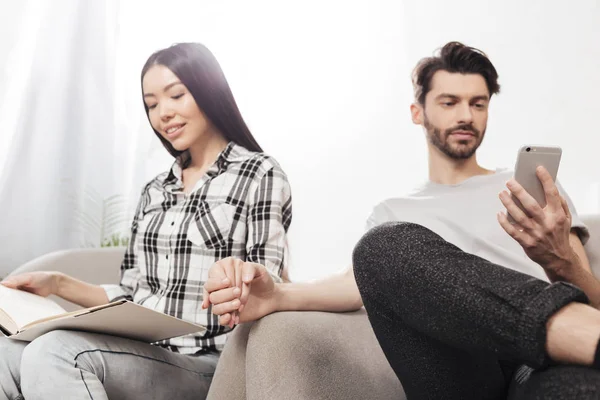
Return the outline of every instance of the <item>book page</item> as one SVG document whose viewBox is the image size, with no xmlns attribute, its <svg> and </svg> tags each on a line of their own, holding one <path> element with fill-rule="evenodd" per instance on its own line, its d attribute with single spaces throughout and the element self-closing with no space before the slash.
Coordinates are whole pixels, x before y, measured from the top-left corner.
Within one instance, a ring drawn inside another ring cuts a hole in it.
<svg viewBox="0 0 600 400">
<path fill-rule="evenodd" d="M 8 315 L 9 315 L 20 329 L 27 324 L 37 320 L 61 314 L 66 312 L 63 308 L 51 300 L 25 291 L 8 288 L 0 283 L 0 308 Z"/>
<path fill-rule="evenodd" d="M 8 316 L 0 307 L 0 332 L 4 336 L 9 336 L 15 333 L 19 330 L 18 328 L 10 316 Z"/>
</svg>

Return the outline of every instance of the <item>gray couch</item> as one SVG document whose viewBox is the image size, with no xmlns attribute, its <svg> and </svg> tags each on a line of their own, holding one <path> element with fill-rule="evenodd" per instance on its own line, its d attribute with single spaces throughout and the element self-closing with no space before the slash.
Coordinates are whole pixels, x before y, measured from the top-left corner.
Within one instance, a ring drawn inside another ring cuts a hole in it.
<svg viewBox="0 0 600 400">
<path fill-rule="evenodd" d="M 219 398 L 230 399 L 251 399 L 264 400 L 271 397 L 257 398 L 269 393 L 281 393 L 283 388 L 289 394 L 287 399 L 394 399 L 403 398 L 402 388 L 386 360 L 370 327 L 364 309 L 353 313 L 287 312 L 273 314 L 252 325 L 240 326 L 234 331 L 230 348 L 226 347 L 223 357 L 233 353 L 238 357 L 248 357 L 235 363 L 227 363 L 229 368 L 221 370 L 215 381 L 227 382 L 232 392 Z M 92 283 L 117 283 L 119 276 L 119 268 L 124 248 L 106 248 L 102 249 L 82 249 L 57 252 L 36 259 L 17 268 L 12 274 L 30 271 L 59 270 Z M 600 215 L 582 216 L 591 231 L 591 238 L 585 247 L 595 275 L 600 277 Z M 272 368 L 275 360 L 290 360 L 285 371 Z M 77 307 L 58 299 L 68 310 Z M 246 346 L 246 351 L 238 348 Z M 293 342 L 288 339 L 295 338 Z"/>
</svg>

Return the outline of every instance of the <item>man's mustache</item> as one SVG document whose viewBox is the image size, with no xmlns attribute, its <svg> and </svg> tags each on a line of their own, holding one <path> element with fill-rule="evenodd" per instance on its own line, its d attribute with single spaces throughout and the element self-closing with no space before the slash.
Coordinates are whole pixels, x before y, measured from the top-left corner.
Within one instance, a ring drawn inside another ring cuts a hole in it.
<svg viewBox="0 0 600 400">
<path fill-rule="evenodd" d="M 472 125 L 468 124 L 461 124 L 449 129 L 448 128 L 445 132 L 446 137 L 447 136 L 457 131 L 465 131 L 472 132 L 474 136 L 479 137 L 480 135 L 480 131 L 473 127 Z"/>
</svg>

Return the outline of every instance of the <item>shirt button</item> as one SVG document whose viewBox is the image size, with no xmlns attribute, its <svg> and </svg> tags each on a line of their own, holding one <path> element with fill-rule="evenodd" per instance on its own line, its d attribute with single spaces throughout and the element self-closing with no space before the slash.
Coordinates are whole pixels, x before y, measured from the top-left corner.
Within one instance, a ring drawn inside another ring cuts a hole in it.
<svg viewBox="0 0 600 400">
<path fill-rule="evenodd" d="M 172 221 L 171 224 L 172 227 L 174 225 L 174 221 Z"/>
<path fill-rule="evenodd" d="M 166 257 L 167 261 L 169 257 L 167 253 Z"/>
</svg>

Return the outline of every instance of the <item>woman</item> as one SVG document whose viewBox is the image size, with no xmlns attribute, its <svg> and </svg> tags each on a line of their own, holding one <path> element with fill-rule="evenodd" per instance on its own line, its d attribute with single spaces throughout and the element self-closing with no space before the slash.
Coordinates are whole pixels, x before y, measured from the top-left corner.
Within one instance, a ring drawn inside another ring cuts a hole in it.
<svg viewBox="0 0 600 400">
<path fill-rule="evenodd" d="M 176 317 L 208 326 L 207 333 L 171 339 L 152 345 L 112 336 L 79 332 L 53 331 L 28 344 L 4 339 L 0 340 L 0 383 L 5 396 L 10 399 L 85 398 L 101 399 L 112 398 L 142 399 L 205 398 L 228 328 L 219 326 L 218 320 L 202 309 L 202 288 L 213 263 L 227 257 L 236 257 L 267 265 L 270 273 L 279 281 L 285 264 L 286 233 L 291 222 L 291 195 L 286 176 L 274 159 L 264 154 L 244 122 L 219 64 L 207 48 L 199 44 L 183 43 L 158 51 L 147 60 L 141 75 L 145 110 L 154 132 L 176 161 L 169 171 L 159 175 L 144 187 L 132 226 L 132 236 L 121 267 L 122 275 L 119 285 L 92 285 L 62 274 L 40 272 L 16 276 L 3 282 L 5 286 L 26 290 L 44 296 L 54 294 L 85 307 L 95 306 L 123 298 Z"/>
</svg>

